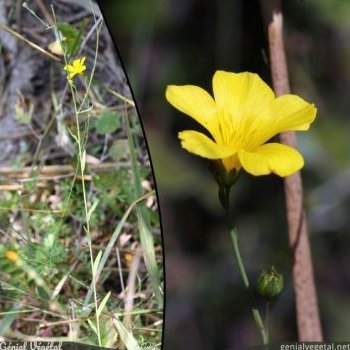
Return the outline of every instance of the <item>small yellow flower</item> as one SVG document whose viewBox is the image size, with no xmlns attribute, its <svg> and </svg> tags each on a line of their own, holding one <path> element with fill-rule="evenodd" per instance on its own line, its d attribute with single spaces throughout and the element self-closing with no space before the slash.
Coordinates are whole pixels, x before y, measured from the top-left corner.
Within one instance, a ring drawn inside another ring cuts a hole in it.
<svg viewBox="0 0 350 350">
<path fill-rule="evenodd" d="M 18 253 L 14 251 L 10 250 L 9 250 L 5 252 L 5 257 L 9 260 L 13 262 L 16 262 L 18 259 Z"/>
<path fill-rule="evenodd" d="M 68 73 L 68 74 L 67 78 L 69 82 L 72 82 L 72 78 L 76 75 L 82 74 L 86 69 L 85 63 L 86 57 L 81 57 L 83 58 L 78 58 L 73 61 L 72 64 L 67 64 L 64 68 Z"/>
<path fill-rule="evenodd" d="M 256 176 L 274 173 L 282 177 L 290 175 L 303 167 L 304 163 L 302 155 L 295 149 L 279 143 L 265 143 L 280 132 L 296 130 L 308 130 L 310 125 L 315 119 L 317 110 L 313 104 L 308 103 L 296 95 L 288 94 L 276 98 L 274 93 L 268 85 L 256 74 L 247 72 L 241 73 L 234 73 L 222 71 L 217 71 L 213 77 L 213 97 L 200 87 L 189 85 L 179 86 L 171 85 L 166 88 L 166 97 L 169 103 L 182 112 L 190 116 L 207 129 L 211 137 L 199 132 L 190 130 L 179 132 L 182 147 L 192 153 L 208 159 L 221 159 L 227 172 L 234 170 L 238 171 L 242 168 L 249 173 Z"/>
</svg>

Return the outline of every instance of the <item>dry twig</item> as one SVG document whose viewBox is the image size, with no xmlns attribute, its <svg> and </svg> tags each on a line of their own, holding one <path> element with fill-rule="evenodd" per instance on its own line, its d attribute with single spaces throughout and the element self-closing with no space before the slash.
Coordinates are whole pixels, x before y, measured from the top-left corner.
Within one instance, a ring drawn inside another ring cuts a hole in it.
<svg viewBox="0 0 350 350">
<path fill-rule="evenodd" d="M 293 275 L 296 305 L 298 336 L 300 341 L 322 341 L 323 339 L 320 321 L 310 248 L 307 228 L 303 206 L 303 190 L 300 172 L 298 172 L 285 179 L 285 188 L 287 215 L 289 234 L 289 243 L 293 253 Z M 265 13 L 268 17 L 268 34 L 270 54 L 270 61 L 273 85 L 275 93 L 278 96 L 290 93 L 288 74 L 284 49 L 283 34 L 283 18 L 280 4 L 280 0 L 272 0 L 270 1 L 261 1 Z M 297 148 L 297 141 L 295 132 L 284 132 L 279 136 L 282 142 L 292 147 Z"/>
</svg>

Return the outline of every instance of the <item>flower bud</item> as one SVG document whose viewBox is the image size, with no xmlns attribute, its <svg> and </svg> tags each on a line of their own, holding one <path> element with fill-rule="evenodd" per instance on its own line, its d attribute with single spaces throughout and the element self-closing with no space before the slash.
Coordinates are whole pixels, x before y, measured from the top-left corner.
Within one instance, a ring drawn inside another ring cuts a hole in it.
<svg viewBox="0 0 350 350">
<path fill-rule="evenodd" d="M 283 276 L 276 271 L 274 267 L 272 267 L 270 272 L 264 271 L 261 273 L 257 280 L 257 289 L 260 295 L 261 295 L 268 299 L 271 299 L 275 297 L 282 291 L 284 284 Z"/>
</svg>

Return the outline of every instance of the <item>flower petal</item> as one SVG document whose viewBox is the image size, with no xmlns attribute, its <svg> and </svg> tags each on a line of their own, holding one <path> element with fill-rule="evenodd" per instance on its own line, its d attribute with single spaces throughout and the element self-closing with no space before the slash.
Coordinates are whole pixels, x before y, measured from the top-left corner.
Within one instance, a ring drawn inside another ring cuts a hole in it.
<svg viewBox="0 0 350 350">
<path fill-rule="evenodd" d="M 296 95 L 289 94 L 276 98 L 271 104 L 261 111 L 256 117 L 252 118 L 247 117 L 245 124 L 245 134 L 243 147 L 247 150 L 251 150 L 266 142 L 274 136 L 284 131 L 303 130 L 307 130 L 316 117 L 317 110 L 313 103 L 312 105 Z"/>
<path fill-rule="evenodd" d="M 78 58 L 74 60 L 72 64 L 76 69 L 77 69 L 82 66 L 82 59 Z"/>
<path fill-rule="evenodd" d="M 304 161 L 300 153 L 295 149 L 283 144 L 273 143 L 268 143 L 257 148 L 254 152 L 240 151 L 238 153 L 239 160 L 243 168 L 249 173 L 256 176 L 269 174 L 272 173 L 276 174 L 282 177 L 289 176 L 303 167 Z"/>
<path fill-rule="evenodd" d="M 307 102 L 297 95 L 284 95 L 277 98 L 272 104 L 270 110 L 266 110 L 265 113 L 261 113 L 260 118 L 253 121 L 250 125 L 250 131 L 255 130 L 254 139 L 251 137 L 250 145 L 252 149 L 266 142 L 274 136 L 284 131 L 301 130 L 308 130 L 311 124 L 315 119 L 317 110 L 314 104 Z"/>
<path fill-rule="evenodd" d="M 181 146 L 189 152 L 200 156 L 205 158 L 212 159 L 219 159 L 228 157 L 234 155 L 237 151 L 228 147 L 216 144 L 215 142 L 205 135 L 199 132 L 187 130 L 179 133 L 178 136 L 181 141 Z"/>
<path fill-rule="evenodd" d="M 281 96 L 276 99 L 273 104 L 273 112 L 275 116 L 274 126 L 278 133 L 285 131 L 298 130 L 308 130 L 310 125 L 314 120 L 316 116 L 317 110 L 314 104 L 310 104 L 298 96 L 290 94 Z"/>
<path fill-rule="evenodd" d="M 68 71 L 66 72 L 70 72 L 74 71 L 74 67 L 72 65 L 68 64 L 64 66 L 64 70 Z"/>
<path fill-rule="evenodd" d="M 245 116 L 253 114 L 258 116 L 261 109 L 263 109 L 274 100 L 275 96 L 271 88 L 256 74 L 247 72 L 239 73 L 234 73 L 222 71 L 217 71 L 213 77 L 213 91 L 216 103 L 219 109 L 225 109 L 231 112 L 233 120 L 239 120 Z"/>
<path fill-rule="evenodd" d="M 187 85 L 181 86 L 169 85 L 166 90 L 166 98 L 170 104 L 182 112 L 190 116 L 203 126 L 207 127 L 210 121 L 215 114 L 216 108 L 215 103 L 213 99 L 206 91 L 199 87 L 191 85 Z"/>
</svg>

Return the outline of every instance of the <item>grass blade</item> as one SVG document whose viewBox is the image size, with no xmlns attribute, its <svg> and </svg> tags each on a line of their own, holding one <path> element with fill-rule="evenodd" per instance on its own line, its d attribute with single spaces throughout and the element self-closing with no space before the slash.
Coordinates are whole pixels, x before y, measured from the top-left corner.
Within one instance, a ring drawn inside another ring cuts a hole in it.
<svg viewBox="0 0 350 350">
<path fill-rule="evenodd" d="M 89 325 L 96 335 L 98 336 L 98 332 L 96 327 L 94 323 L 89 319 L 87 321 Z"/>
<path fill-rule="evenodd" d="M 16 312 L 20 310 L 20 306 L 14 306 L 11 311 L 11 313 L 5 314 L 3 318 L 1 319 L 0 324 L 0 334 L 2 335 L 6 333 L 6 331 L 16 319 L 18 313 Z"/>
<path fill-rule="evenodd" d="M 111 238 L 106 247 L 96 271 L 96 282 L 106 263 L 113 248 L 130 213 L 134 206 L 138 204 L 139 202 L 144 200 L 148 195 L 152 194 L 152 192 L 139 198 L 132 203 L 122 217 L 114 231 Z M 90 286 L 85 298 L 83 311 L 85 312 L 90 311 L 90 307 L 89 303 L 92 295 L 93 289 L 93 283 L 91 282 Z"/>
<path fill-rule="evenodd" d="M 93 264 L 92 270 L 95 276 L 97 275 L 96 273 L 102 256 L 102 251 L 100 250 Z"/>
<path fill-rule="evenodd" d="M 144 203 L 139 203 L 136 207 L 140 237 L 142 247 L 146 266 L 150 279 L 153 291 L 158 305 L 161 309 L 163 305 L 163 296 L 161 290 L 161 285 L 159 275 L 159 271 L 156 260 L 153 237 L 150 226 L 149 218 L 146 207 Z M 142 180 L 137 163 L 135 147 L 131 132 L 130 120 L 128 116 L 126 116 L 126 121 L 128 141 L 131 161 L 131 166 L 133 175 L 135 192 L 137 197 L 141 197 L 143 193 L 141 181 Z"/>
<path fill-rule="evenodd" d="M 140 346 L 138 344 L 136 340 L 133 336 L 131 332 L 128 331 L 125 327 L 122 322 L 121 322 L 117 319 L 113 319 L 113 322 L 117 330 L 122 341 L 127 349 L 128 350 L 142 350 Z"/>
<path fill-rule="evenodd" d="M 98 198 L 97 200 L 94 201 L 89 210 L 87 216 L 87 220 L 89 223 L 92 214 L 95 210 L 99 202 Z"/>
<path fill-rule="evenodd" d="M 97 317 L 100 317 L 101 314 L 111 294 L 111 292 L 109 292 L 104 298 L 100 304 L 97 311 Z"/>
</svg>

